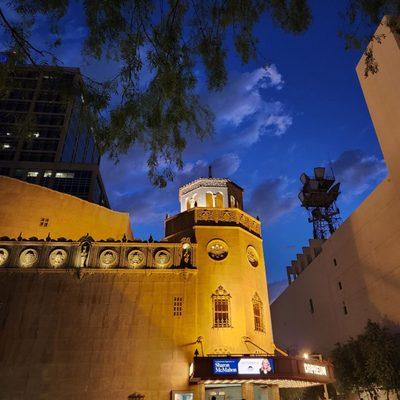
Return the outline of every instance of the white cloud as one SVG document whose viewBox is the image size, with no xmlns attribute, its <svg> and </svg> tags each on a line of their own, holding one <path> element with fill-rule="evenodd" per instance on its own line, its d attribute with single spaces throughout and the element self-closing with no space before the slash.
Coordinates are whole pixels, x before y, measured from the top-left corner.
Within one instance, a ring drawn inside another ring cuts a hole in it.
<svg viewBox="0 0 400 400">
<path fill-rule="evenodd" d="M 269 86 L 266 82 L 266 87 L 270 87 L 268 86 L 274 87 L 279 90 L 283 89 L 284 81 L 282 78 L 282 76 L 278 71 L 276 65 L 273 64 L 271 65 L 265 69 L 266 73 L 266 76 L 269 78 L 270 82 Z"/>
<path fill-rule="evenodd" d="M 205 96 L 205 101 L 214 113 L 216 117 L 217 129 L 229 131 L 230 136 L 234 137 L 234 141 L 249 146 L 257 142 L 263 134 L 269 134 L 275 136 L 282 136 L 292 124 L 292 117 L 287 113 L 283 104 L 279 101 L 266 101 L 263 91 L 268 88 L 282 89 L 284 82 L 275 65 L 271 65 L 270 67 L 257 69 L 251 72 L 246 72 L 240 75 L 236 74 L 232 75 L 229 82 L 221 92 L 212 93 Z"/>
<path fill-rule="evenodd" d="M 366 155 L 360 150 L 349 150 L 344 152 L 331 164 L 337 180 L 341 183 L 343 198 L 346 201 L 350 201 L 355 197 L 370 189 L 375 185 L 387 174 L 387 171 L 385 163 L 383 159 L 378 159 L 375 155 L 370 156 Z"/>
<path fill-rule="evenodd" d="M 298 199 L 289 189 L 289 181 L 285 176 L 272 179 L 266 179 L 257 186 L 256 186 L 251 195 L 250 202 L 250 210 L 252 215 L 258 215 L 265 225 L 270 225 L 275 222 L 284 215 L 292 211 L 298 203 Z"/>
</svg>

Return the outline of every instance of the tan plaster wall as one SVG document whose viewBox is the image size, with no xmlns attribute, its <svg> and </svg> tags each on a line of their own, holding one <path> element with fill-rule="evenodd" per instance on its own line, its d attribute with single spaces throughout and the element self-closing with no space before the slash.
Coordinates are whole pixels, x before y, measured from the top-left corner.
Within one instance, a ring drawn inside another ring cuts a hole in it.
<svg viewBox="0 0 400 400">
<path fill-rule="evenodd" d="M 0 400 L 28 399 L 87 400 L 126 400 L 131 393 L 138 392 L 145 394 L 147 400 L 169 399 L 171 389 L 180 390 L 188 388 L 188 368 L 195 348 L 193 343 L 196 339 L 196 272 L 133 270 L 127 272 L 106 270 L 87 274 L 80 280 L 73 271 L 28 270 L 16 272 L 2 268 L 0 272 L 0 345 Z M 184 314 L 180 317 L 173 317 L 173 296 L 183 296 Z"/>
<path fill-rule="evenodd" d="M 322 252 L 292 284 L 271 304 L 272 321 L 275 339 L 278 346 L 300 353 L 305 351 L 328 352 L 336 342 L 344 340 L 361 332 L 369 319 L 385 323 L 400 325 L 400 192 L 391 179 L 387 178 L 375 190 L 322 247 Z M 311 314 L 309 306 L 310 297 L 313 301 L 315 312 Z M 343 311 L 343 300 L 348 310 L 347 316 Z M 339 289 L 339 281 L 343 289 Z M 336 258 L 337 266 L 333 265 Z"/>
<path fill-rule="evenodd" d="M 400 142 L 400 47 L 392 34 L 384 24 L 376 32 L 387 34 L 381 45 L 374 45 L 374 53 L 379 66 L 379 73 L 364 78 L 364 58 L 357 66 L 358 75 L 389 171 L 389 177 L 385 179 L 361 205 L 322 246 L 322 252 L 274 302 L 271 307 L 274 336 L 277 344 L 296 353 L 307 351 L 328 353 L 336 342 L 343 341 L 363 331 L 368 319 L 383 323 L 395 329 L 400 329 Z M 314 302 L 315 313 L 311 314 L 309 304 L 310 297 Z M 348 309 L 347 316 L 343 310 L 343 301 Z M 344 289 L 339 290 L 339 281 Z M 337 267 L 333 261 L 334 257 L 337 261 Z"/>
<path fill-rule="evenodd" d="M 52 238 L 64 237 L 68 239 L 77 240 L 88 233 L 96 240 L 111 238 L 121 239 L 125 233 L 128 239 L 132 239 L 132 232 L 130 227 L 129 214 L 113 211 L 90 202 L 37 185 L 31 184 L 12 178 L 0 176 L 0 235 L 15 238 L 22 232 L 24 239 L 34 236 L 40 238 L 46 238 L 49 232 Z M 40 218 L 49 218 L 49 223 L 47 227 L 40 227 Z"/>
<path fill-rule="evenodd" d="M 76 270 L 24 269 L 0 268 L 0 386 L 0 400 L 11 400 L 28 398 L 45 399 L 126 400 L 130 394 L 137 392 L 145 394 L 147 400 L 169 400 L 171 390 L 193 390 L 197 400 L 203 395 L 199 387 L 189 385 L 189 367 L 196 349 L 203 354 L 255 354 L 261 351 L 257 347 L 242 340 L 246 335 L 259 347 L 270 353 L 274 352 L 261 239 L 240 227 L 196 226 L 194 230 L 196 238 L 196 270 L 103 270 L 83 269 L 83 278 L 79 279 Z M 221 284 L 231 295 L 231 328 L 213 328 L 212 295 Z M 215 261 L 208 256 L 206 248 L 211 239 L 223 239 L 227 244 L 230 252 L 224 261 Z M 252 300 L 256 291 L 263 302 L 265 332 L 255 332 Z M 259 264 L 255 269 L 247 260 L 247 245 L 254 245 L 259 255 Z M 173 317 L 173 296 L 182 296 L 184 300 L 182 317 Z M 201 335 L 203 346 L 195 342 Z"/>
<path fill-rule="evenodd" d="M 197 245 L 198 281 L 197 325 L 199 334 L 204 337 L 204 348 L 205 354 L 227 353 L 238 354 L 255 353 L 260 351 L 254 345 L 244 342 L 242 337 L 247 336 L 256 344 L 269 353 L 274 353 L 266 280 L 266 276 L 262 243 L 261 239 L 239 227 L 195 226 L 195 232 Z M 211 295 L 221 285 L 231 296 L 231 328 L 213 328 L 212 301 Z M 206 250 L 208 242 L 213 239 L 221 239 L 227 243 L 229 250 L 228 256 L 224 260 L 214 261 L 208 255 Z M 261 298 L 263 305 L 265 332 L 254 331 L 253 306 L 252 299 L 256 292 Z M 247 259 L 247 245 L 252 245 L 259 254 L 259 264 L 256 268 L 251 266 Z"/>
</svg>

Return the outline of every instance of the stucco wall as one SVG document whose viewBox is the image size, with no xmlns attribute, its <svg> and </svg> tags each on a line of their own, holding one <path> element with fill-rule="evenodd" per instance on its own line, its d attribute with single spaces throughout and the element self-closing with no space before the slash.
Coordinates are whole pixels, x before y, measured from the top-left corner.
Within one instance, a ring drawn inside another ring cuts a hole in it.
<svg viewBox="0 0 400 400">
<path fill-rule="evenodd" d="M 300 354 L 304 352 L 329 352 L 336 342 L 342 341 L 361 332 L 369 319 L 383 323 L 400 325 L 400 199 L 400 191 L 389 177 L 378 186 L 375 190 L 363 203 L 322 246 L 322 252 L 271 305 L 272 322 L 275 340 L 277 345 Z M 309 299 L 312 299 L 315 311 L 310 313 Z M 349 314 L 344 314 L 344 304 Z M 342 290 L 338 287 L 341 282 Z"/>
<path fill-rule="evenodd" d="M 23 268 L 9 264 L 0 270 L 0 400 L 34 398 L 67 400 L 78 399 L 93 400 L 126 399 L 134 392 L 145 394 L 147 400 L 169 400 L 171 390 L 194 390 L 196 400 L 202 399 L 200 392 L 205 387 L 201 385 L 189 385 L 189 366 L 197 349 L 200 355 L 217 354 L 257 354 L 263 349 L 269 353 L 274 352 L 261 238 L 238 226 L 215 226 L 211 221 L 209 226 L 193 226 L 196 242 L 196 269 L 160 269 L 124 270 L 81 268 L 77 269 Z M 214 327 L 212 295 L 221 285 L 230 296 L 231 327 Z M 224 260 L 216 261 L 208 255 L 207 246 L 212 239 L 224 240 L 229 254 Z M 263 303 L 264 332 L 255 331 L 253 301 L 256 292 Z M 183 297 L 183 316 L 173 316 L 173 297 Z M 246 254 L 249 244 L 257 250 L 259 263 L 256 267 L 251 265 Z M 244 336 L 248 336 L 254 344 L 244 342 Z M 201 344 L 195 342 L 201 336 Z"/>
<path fill-rule="evenodd" d="M 363 331 L 368 319 L 381 322 L 395 329 L 400 329 L 400 152 L 400 46 L 384 23 L 378 29 L 377 34 L 385 33 L 386 37 L 380 45 L 374 44 L 374 53 L 379 66 L 379 73 L 364 78 L 364 57 L 358 65 L 357 72 L 390 174 L 322 246 L 322 252 L 293 283 L 271 305 L 272 321 L 276 343 L 295 352 L 301 353 L 305 351 L 320 352 L 329 352 L 336 342 L 343 341 Z M 315 312 L 310 313 L 309 299 L 313 301 Z M 345 315 L 344 305 L 347 311 Z"/>
<path fill-rule="evenodd" d="M 171 390 L 188 389 L 189 362 L 193 357 L 196 327 L 196 271 L 154 271 L 145 270 L 115 271 L 109 270 L 90 272 L 79 279 L 75 271 L 59 270 L 27 270 L 16 272 L 2 267 L 0 276 L 0 400 L 43 399 L 71 400 L 82 399 L 111 400 L 125 400 L 134 392 L 144 393 L 149 400 L 169 399 Z M 173 296 L 183 296 L 183 316 L 173 317 Z"/>
<path fill-rule="evenodd" d="M 260 351 L 253 344 L 243 342 L 243 336 L 249 337 L 255 344 L 272 355 L 274 350 L 271 325 L 263 250 L 261 239 L 241 228 L 233 227 L 197 226 L 195 232 L 197 245 L 198 285 L 197 321 L 199 334 L 204 337 L 204 343 L 205 353 L 214 354 L 218 353 L 233 354 L 253 354 Z M 232 328 L 213 328 L 213 321 L 211 296 L 220 285 L 230 294 Z M 228 255 L 225 260 L 215 261 L 208 256 L 206 249 L 208 243 L 214 239 L 221 239 L 228 245 Z M 252 298 L 257 293 L 263 304 L 263 320 L 265 328 L 264 332 L 255 331 Z M 259 265 L 253 268 L 248 261 L 246 251 L 249 244 L 255 248 L 259 256 Z"/>
<path fill-rule="evenodd" d="M 27 238 L 31 237 L 46 238 L 49 232 L 52 238 L 64 237 L 68 239 L 77 240 L 88 233 L 96 240 L 111 238 L 120 239 L 125 235 L 130 239 L 132 235 L 128 213 L 117 212 L 84 200 L 46 188 L 4 176 L 0 176 L 0 235 L 15 238 L 22 232 L 23 237 Z M 42 218 L 48 218 L 48 226 L 39 226 Z"/>
</svg>

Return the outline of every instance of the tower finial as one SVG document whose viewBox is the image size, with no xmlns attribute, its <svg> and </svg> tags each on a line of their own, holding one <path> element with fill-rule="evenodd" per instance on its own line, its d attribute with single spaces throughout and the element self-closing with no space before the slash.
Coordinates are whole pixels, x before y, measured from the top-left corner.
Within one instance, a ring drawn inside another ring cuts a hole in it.
<svg viewBox="0 0 400 400">
<path fill-rule="evenodd" d="M 208 178 L 212 178 L 212 167 L 213 166 L 209 165 L 208 170 Z"/>
</svg>

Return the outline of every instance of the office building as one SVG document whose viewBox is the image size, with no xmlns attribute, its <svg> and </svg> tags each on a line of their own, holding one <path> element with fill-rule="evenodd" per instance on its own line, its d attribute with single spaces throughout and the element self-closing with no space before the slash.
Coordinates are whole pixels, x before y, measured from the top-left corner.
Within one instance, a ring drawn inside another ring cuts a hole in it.
<svg viewBox="0 0 400 400">
<path fill-rule="evenodd" d="M 108 207 L 109 205 L 99 169 L 100 157 L 91 128 L 85 120 L 83 109 L 84 99 L 78 90 L 83 81 L 79 69 L 41 66 L 19 66 L 9 75 L 6 87 L 0 100 L 0 174 L 12 177 L 59 191 Z"/>
</svg>

